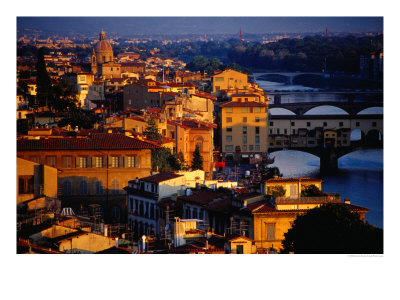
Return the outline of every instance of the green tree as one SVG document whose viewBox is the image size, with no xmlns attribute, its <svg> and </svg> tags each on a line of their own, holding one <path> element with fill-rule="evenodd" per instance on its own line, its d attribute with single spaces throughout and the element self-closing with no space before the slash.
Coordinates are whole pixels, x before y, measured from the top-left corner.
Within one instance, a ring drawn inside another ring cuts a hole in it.
<svg viewBox="0 0 400 300">
<path fill-rule="evenodd" d="M 46 64 L 44 58 L 44 49 L 42 46 L 38 51 L 38 56 L 36 68 L 37 74 L 36 74 L 37 96 L 36 94 L 37 100 L 37 105 L 40 107 L 48 106 L 52 101 L 51 96 L 52 98 L 52 85 L 51 80 L 46 68 Z"/>
<path fill-rule="evenodd" d="M 291 229 L 284 235 L 285 237 L 282 243 L 283 248 L 282 253 L 286 253 L 293 252 L 299 254 L 383 254 L 383 230 L 362 221 L 357 213 L 352 213 L 346 205 L 337 203 L 329 203 L 310 210 L 305 215 L 297 216 Z"/>
<path fill-rule="evenodd" d="M 159 142 L 161 145 L 162 141 L 162 135 L 159 133 L 158 128 L 158 127 L 154 118 L 152 118 L 148 121 L 148 125 L 143 132 L 143 133 L 147 139 L 150 139 Z"/>
<path fill-rule="evenodd" d="M 77 91 L 75 87 L 65 80 L 61 80 L 58 84 L 53 87 L 53 94 L 51 98 L 50 106 L 57 112 L 77 112 L 80 104 L 78 102 L 77 95 Z"/>
<path fill-rule="evenodd" d="M 272 196 L 275 197 L 281 197 L 285 195 L 286 194 L 286 190 L 280 185 L 276 186 L 268 187 L 267 194 Z"/>
<path fill-rule="evenodd" d="M 302 185 L 301 197 L 315 197 L 327 195 L 321 191 L 316 185 L 312 184 L 310 185 L 306 185 L 308 186 Z"/>
<path fill-rule="evenodd" d="M 203 170 L 203 159 L 200 153 L 200 150 L 199 145 L 196 145 L 196 146 L 195 150 L 193 154 L 193 158 L 192 162 L 191 167 L 193 170 Z"/>
<path fill-rule="evenodd" d="M 173 169 L 170 164 L 171 158 L 171 152 L 170 148 L 162 147 L 158 149 L 152 149 L 151 152 L 151 161 L 152 171 L 161 172 L 165 172 L 173 170 Z"/>
</svg>

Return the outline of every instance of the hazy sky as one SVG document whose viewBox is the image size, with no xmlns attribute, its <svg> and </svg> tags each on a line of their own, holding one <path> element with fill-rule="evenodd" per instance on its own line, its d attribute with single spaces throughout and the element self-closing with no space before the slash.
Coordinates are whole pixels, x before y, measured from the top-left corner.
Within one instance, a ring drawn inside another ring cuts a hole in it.
<svg viewBox="0 0 400 300">
<path fill-rule="evenodd" d="M 247 33 L 268 33 L 285 32 L 289 33 L 316 32 L 323 32 L 327 25 L 330 32 L 360 32 L 373 31 L 371 32 L 383 31 L 383 17 L 17 17 L 17 29 L 37 29 L 45 31 L 53 31 L 62 33 L 75 32 L 89 33 L 98 32 L 103 29 L 107 32 L 116 32 L 120 34 L 165 34 L 169 33 L 186 34 L 190 33 L 199 34 L 216 34 L 225 33 L 236 34 L 240 29 Z"/>
</svg>

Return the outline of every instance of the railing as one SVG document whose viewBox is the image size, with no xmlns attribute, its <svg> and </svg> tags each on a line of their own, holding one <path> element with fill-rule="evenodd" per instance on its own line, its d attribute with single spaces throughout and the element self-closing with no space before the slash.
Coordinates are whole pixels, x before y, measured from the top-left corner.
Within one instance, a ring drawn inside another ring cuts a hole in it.
<svg viewBox="0 0 400 300">
<path fill-rule="evenodd" d="M 329 203 L 336 202 L 341 202 L 341 200 L 340 195 L 332 194 L 331 195 L 314 197 L 299 197 L 295 198 L 285 197 L 277 197 L 275 201 L 276 204 L 293 204 L 293 203 L 297 204 L 301 204 L 323 202 Z"/>
</svg>

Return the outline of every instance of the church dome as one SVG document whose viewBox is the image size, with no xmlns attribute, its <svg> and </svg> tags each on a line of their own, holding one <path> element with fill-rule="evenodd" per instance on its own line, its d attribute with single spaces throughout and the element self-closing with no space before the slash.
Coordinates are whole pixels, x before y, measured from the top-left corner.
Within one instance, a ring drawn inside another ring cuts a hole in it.
<svg viewBox="0 0 400 300">
<path fill-rule="evenodd" d="M 101 30 L 99 41 L 95 44 L 94 49 L 94 50 L 96 54 L 98 63 L 103 63 L 108 61 L 112 61 L 113 57 L 113 51 L 112 47 L 109 42 L 105 39 L 105 32 Z"/>
</svg>

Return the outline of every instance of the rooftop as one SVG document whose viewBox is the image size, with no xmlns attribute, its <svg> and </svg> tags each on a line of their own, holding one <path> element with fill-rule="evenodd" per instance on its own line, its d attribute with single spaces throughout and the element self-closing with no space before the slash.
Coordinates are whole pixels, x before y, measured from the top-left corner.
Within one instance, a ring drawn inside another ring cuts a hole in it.
<svg viewBox="0 0 400 300">
<path fill-rule="evenodd" d="M 221 107 L 268 107 L 268 105 L 264 103 L 254 102 L 251 101 L 247 102 L 243 102 L 231 101 L 218 105 Z"/>
<path fill-rule="evenodd" d="M 285 178 L 281 177 L 279 178 L 272 178 L 265 181 L 265 183 L 269 184 L 270 183 L 292 183 L 297 182 L 295 183 L 304 182 L 321 182 L 322 184 L 323 180 L 322 179 L 305 177 L 291 178 Z"/>
<path fill-rule="evenodd" d="M 17 141 L 17 151 L 59 150 L 100 150 L 98 149 L 107 150 L 132 149 L 147 149 L 160 148 L 156 144 L 144 141 L 131 137 L 125 136 L 124 134 L 96 133 L 84 138 L 57 138 L 33 140 L 22 139 Z"/>
<path fill-rule="evenodd" d="M 171 172 L 164 172 L 162 173 L 158 173 L 158 174 L 142 178 L 140 178 L 140 181 L 143 181 L 153 183 L 158 183 L 169 180 L 184 176 L 184 175 Z M 135 180 L 131 181 L 129 182 L 135 182 L 133 181 Z"/>
</svg>

